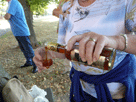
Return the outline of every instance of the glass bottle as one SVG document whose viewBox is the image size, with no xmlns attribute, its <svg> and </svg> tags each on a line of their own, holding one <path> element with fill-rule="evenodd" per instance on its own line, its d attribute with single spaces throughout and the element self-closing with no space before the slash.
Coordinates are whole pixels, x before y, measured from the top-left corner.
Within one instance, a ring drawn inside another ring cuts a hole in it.
<svg viewBox="0 0 136 102">
<path fill-rule="evenodd" d="M 73 62 L 77 62 L 85 65 L 88 66 L 96 67 L 100 69 L 107 70 L 111 70 L 113 66 L 116 54 L 116 50 L 112 48 L 105 48 L 103 49 L 101 54 L 100 55 L 99 59 L 95 62 L 94 62 L 90 65 L 87 64 L 87 62 L 84 62 L 82 61 L 80 55 L 79 57 L 79 53 L 78 46 L 76 46 L 73 50 L 69 51 L 66 50 L 66 46 L 58 44 L 59 43 L 48 42 L 50 43 L 46 43 L 45 46 L 45 50 L 49 50 L 65 54 L 65 57 L 69 60 Z M 47 64 L 44 66 L 49 66 L 53 64 L 51 60 L 52 59 L 48 59 L 46 56 L 46 60 L 43 62 Z M 47 57 L 47 52 L 46 55 Z"/>
</svg>

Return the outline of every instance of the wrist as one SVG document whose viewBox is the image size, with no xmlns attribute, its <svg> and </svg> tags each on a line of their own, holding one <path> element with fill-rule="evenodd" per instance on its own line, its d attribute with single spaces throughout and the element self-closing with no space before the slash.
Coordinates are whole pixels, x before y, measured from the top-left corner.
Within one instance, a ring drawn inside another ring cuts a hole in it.
<svg viewBox="0 0 136 102">
<path fill-rule="evenodd" d="M 124 42 L 124 47 L 122 51 L 125 51 L 127 47 L 128 43 L 128 39 L 126 34 L 120 34 L 122 35 L 119 35 L 123 37 L 125 41 Z"/>
<path fill-rule="evenodd" d="M 120 41 L 121 43 L 120 39 L 120 36 L 107 36 L 107 42 L 108 40 L 107 45 L 107 47 L 113 48 L 118 50 L 120 46 L 119 45 Z"/>
<path fill-rule="evenodd" d="M 116 44 L 117 45 L 115 49 L 122 51 L 124 50 L 125 46 L 125 40 L 123 36 L 119 35 L 117 36 L 115 36 Z"/>
</svg>

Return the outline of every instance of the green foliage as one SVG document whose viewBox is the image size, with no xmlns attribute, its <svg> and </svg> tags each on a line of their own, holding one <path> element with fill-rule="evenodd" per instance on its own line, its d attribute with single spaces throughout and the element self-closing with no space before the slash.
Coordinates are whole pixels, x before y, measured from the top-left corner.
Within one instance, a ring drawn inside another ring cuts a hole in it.
<svg viewBox="0 0 136 102">
<path fill-rule="evenodd" d="M 54 2 L 58 4 L 60 0 L 52 0 L 50 1 Z"/>
<path fill-rule="evenodd" d="M 33 13 L 36 14 L 40 15 L 45 13 L 45 9 L 47 9 L 47 5 L 51 2 L 56 2 L 54 3 L 58 4 L 59 0 L 26 0 L 28 5 Z M 1 0 L 1 2 L 7 1 L 5 0 Z"/>
<path fill-rule="evenodd" d="M 59 3 L 58 2 L 58 0 L 27 0 L 28 4 L 29 5 L 31 10 L 33 13 L 38 15 L 43 14 L 45 13 L 45 9 L 47 9 L 47 5 L 51 2 Z"/>
<path fill-rule="evenodd" d="M 27 0 L 32 12 L 35 11 L 41 11 L 42 9 L 46 9 L 49 2 L 49 0 Z"/>
<path fill-rule="evenodd" d="M 0 0 L 0 4 L 1 6 L 5 6 L 5 4 L 6 0 Z"/>
</svg>

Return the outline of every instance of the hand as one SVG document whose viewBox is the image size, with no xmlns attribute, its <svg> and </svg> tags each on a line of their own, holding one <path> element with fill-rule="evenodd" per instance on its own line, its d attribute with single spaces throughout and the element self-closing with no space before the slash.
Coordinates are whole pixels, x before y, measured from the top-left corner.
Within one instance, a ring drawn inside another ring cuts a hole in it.
<svg viewBox="0 0 136 102">
<path fill-rule="evenodd" d="M 53 11 L 52 15 L 53 15 L 59 18 L 59 13 L 60 15 L 62 13 L 61 9 L 57 8 L 56 7 Z"/>
<path fill-rule="evenodd" d="M 101 53 L 104 47 L 109 47 L 108 42 L 109 44 L 110 39 L 109 41 L 108 37 L 94 33 L 95 32 L 87 32 L 89 33 L 85 33 L 81 35 L 77 35 L 72 37 L 68 42 L 67 46 L 67 50 L 70 51 L 76 42 L 79 42 L 79 54 L 83 62 L 84 60 L 84 62 L 87 61 L 89 65 L 93 64 L 91 63 L 96 61 L 98 60 Z"/>
<path fill-rule="evenodd" d="M 7 13 L 4 15 L 4 17 L 7 21 L 8 20 L 11 18 L 11 14 Z"/>
<path fill-rule="evenodd" d="M 35 51 L 35 55 L 33 59 L 33 60 L 38 68 L 38 72 L 40 72 L 45 69 L 47 69 L 44 65 L 43 67 L 43 62 L 46 58 L 46 57 L 45 53 L 46 55 L 45 48 L 43 47 L 39 48 L 38 47 Z M 51 52 L 49 51 L 47 51 L 47 57 L 51 59 L 52 59 Z"/>
</svg>

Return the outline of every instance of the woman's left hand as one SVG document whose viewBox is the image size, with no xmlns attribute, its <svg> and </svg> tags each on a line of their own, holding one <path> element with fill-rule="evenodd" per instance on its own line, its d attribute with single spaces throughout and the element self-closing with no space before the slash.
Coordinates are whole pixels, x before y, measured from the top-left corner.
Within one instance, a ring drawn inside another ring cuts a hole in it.
<svg viewBox="0 0 136 102">
<path fill-rule="evenodd" d="M 73 47 L 76 42 L 79 42 L 79 54 L 82 60 L 83 61 L 87 61 L 89 65 L 93 64 L 91 63 L 94 62 L 98 60 L 101 53 L 104 47 L 109 47 L 109 43 L 111 43 L 111 42 L 107 36 L 97 34 L 93 32 L 87 32 L 89 33 L 85 33 L 81 35 L 77 35 L 72 37 L 68 42 L 67 46 L 67 50 L 70 51 Z"/>
</svg>

